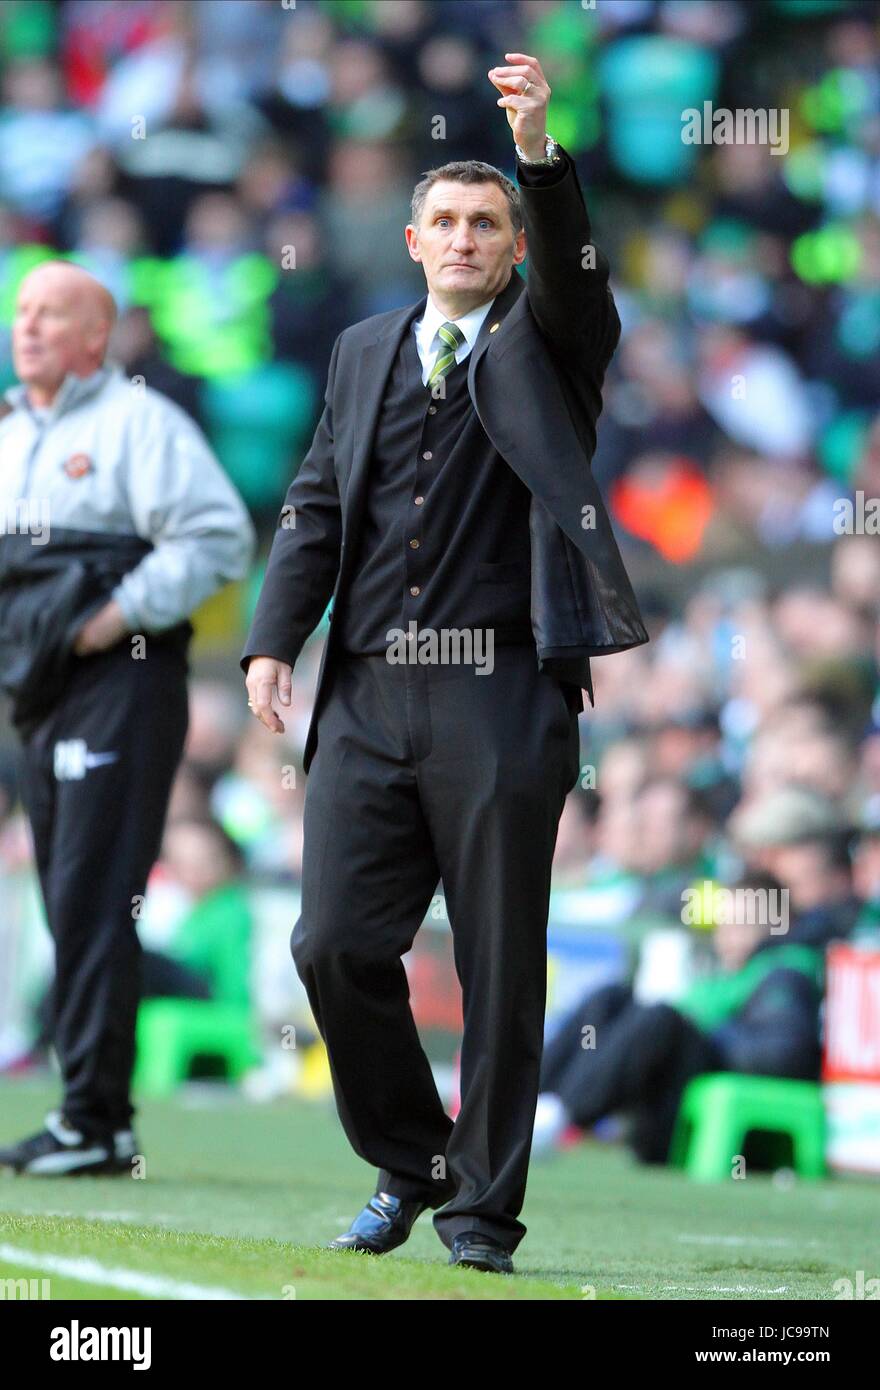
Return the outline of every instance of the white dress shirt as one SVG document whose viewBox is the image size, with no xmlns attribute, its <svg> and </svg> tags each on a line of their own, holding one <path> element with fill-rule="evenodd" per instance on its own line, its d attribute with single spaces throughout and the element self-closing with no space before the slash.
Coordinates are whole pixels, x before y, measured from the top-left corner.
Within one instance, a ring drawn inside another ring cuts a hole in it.
<svg viewBox="0 0 880 1390">
<path fill-rule="evenodd" d="M 439 336 L 438 329 L 444 322 L 454 322 L 466 339 L 456 350 L 456 363 L 462 362 L 472 350 L 482 324 L 494 301 L 494 297 L 471 310 L 459 318 L 450 319 L 436 307 L 429 292 L 425 311 L 422 317 L 413 324 L 419 355 L 422 365 L 422 382 L 426 385 L 439 349 L 448 347 Z"/>
</svg>

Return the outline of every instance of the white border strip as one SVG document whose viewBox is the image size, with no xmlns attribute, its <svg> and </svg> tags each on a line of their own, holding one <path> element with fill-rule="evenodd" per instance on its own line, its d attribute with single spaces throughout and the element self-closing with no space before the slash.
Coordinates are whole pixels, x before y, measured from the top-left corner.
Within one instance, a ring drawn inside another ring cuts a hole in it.
<svg viewBox="0 0 880 1390">
<path fill-rule="evenodd" d="M 102 1285 L 140 1294 L 148 1298 L 165 1298 L 187 1300 L 225 1300 L 248 1301 L 247 1296 L 217 1286 L 203 1286 L 126 1269 L 106 1266 L 89 1257 L 67 1257 L 25 1250 L 6 1244 L 0 1244 L 0 1262 L 41 1270 L 89 1284 Z"/>
</svg>

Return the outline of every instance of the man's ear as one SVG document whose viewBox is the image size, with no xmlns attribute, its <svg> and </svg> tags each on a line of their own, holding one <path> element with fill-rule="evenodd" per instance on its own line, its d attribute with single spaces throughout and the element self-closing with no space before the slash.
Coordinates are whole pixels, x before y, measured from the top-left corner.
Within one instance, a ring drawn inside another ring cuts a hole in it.
<svg viewBox="0 0 880 1390">
<path fill-rule="evenodd" d="M 521 230 L 515 238 L 514 246 L 513 265 L 519 265 L 526 258 L 527 250 L 525 231 Z"/>
<path fill-rule="evenodd" d="M 418 243 L 418 234 L 413 224 L 410 223 L 405 226 L 405 237 L 409 254 L 412 260 L 421 263 L 421 258 Z"/>
</svg>

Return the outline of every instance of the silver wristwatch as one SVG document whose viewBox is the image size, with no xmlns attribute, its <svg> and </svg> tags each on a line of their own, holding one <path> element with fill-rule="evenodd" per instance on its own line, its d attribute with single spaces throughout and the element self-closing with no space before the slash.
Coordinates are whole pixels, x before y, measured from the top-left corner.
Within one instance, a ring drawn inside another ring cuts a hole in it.
<svg viewBox="0 0 880 1390">
<path fill-rule="evenodd" d="M 557 164 L 562 162 L 562 157 L 558 154 L 558 143 L 548 134 L 545 138 L 545 156 L 537 160 L 526 158 L 519 145 L 515 143 L 515 152 L 520 161 L 524 164 L 532 166 L 540 166 Z"/>
</svg>

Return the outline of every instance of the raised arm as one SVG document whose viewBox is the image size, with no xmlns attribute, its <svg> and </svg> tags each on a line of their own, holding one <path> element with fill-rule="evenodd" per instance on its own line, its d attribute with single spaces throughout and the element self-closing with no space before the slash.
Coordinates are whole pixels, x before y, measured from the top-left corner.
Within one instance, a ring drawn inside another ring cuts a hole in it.
<svg viewBox="0 0 880 1390">
<path fill-rule="evenodd" d="M 582 359 L 587 355 L 603 372 L 619 340 L 620 322 L 609 286 L 609 262 L 593 240 L 590 219 L 572 158 L 558 143 L 559 165 L 528 165 L 517 155 L 516 175 L 519 186 L 528 254 L 527 285 L 529 304 L 538 327 L 554 348 Z M 490 70 L 489 78 L 503 95 L 497 103 L 504 107 L 517 145 L 529 160 L 543 157 L 547 132 L 547 113 L 551 91 L 537 59 L 527 54 L 508 53 L 511 65 Z"/>
</svg>

